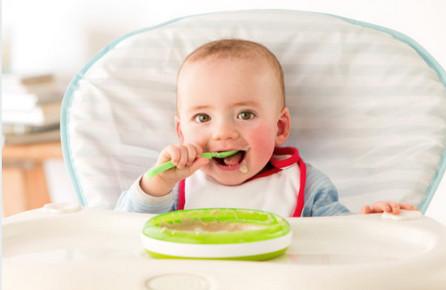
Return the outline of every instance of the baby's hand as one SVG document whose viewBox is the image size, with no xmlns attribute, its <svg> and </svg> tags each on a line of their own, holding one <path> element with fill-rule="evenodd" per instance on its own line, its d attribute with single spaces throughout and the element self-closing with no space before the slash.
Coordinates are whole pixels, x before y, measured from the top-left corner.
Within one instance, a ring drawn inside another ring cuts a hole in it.
<svg viewBox="0 0 446 290">
<path fill-rule="evenodd" d="M 381 213 L 385 212 L 397 215 L 400 214 L 401 209 L 402 210 L 416 210 L 415 206 L 411 205 L 412 204 L 403 203 L 391 202 L 381 201 L 375 203 L 371 205 L 367 205 L 362 208 L 362 213 L 364 214 Z"/>
<path fill-rule="evenodd" d="M 166 171 L 162 173 L 166 178 L 175 177 L 175 183 L 184 178 L 190 175 L 202 166 L 208 163 L 210 161 L 205 158 L 201 158 L 200 155 L 203 151 L 199 146 L 192 144 L 184 144 L 180 145 L 171 145 L 165 148 L 161 153 L 158 159 L 156 166 L 157 166 L 167 161 L 170 161 L 177 167 L 170 170 Z"/>
<path fill-rule="evenodd" d="M 192 144 L 182 144 L 180 145 L 170 145 L 163 149 L 159 156 L 158 160 L 155 166 L 157 166 L 165 162 L 170 161 L 175 165 L 175 167 L 159 174 L 153 177 L 144 176 L 141 182 L 142 189 L 147 193 L 158 196 L 164 195 L 171 191 L 177 182 L 191 175 L 202 166 L 207 164 L 209 160 L 205 158 L 201 158 L 200 155 L 203 151 L 199 146 Z"/>
</svg>

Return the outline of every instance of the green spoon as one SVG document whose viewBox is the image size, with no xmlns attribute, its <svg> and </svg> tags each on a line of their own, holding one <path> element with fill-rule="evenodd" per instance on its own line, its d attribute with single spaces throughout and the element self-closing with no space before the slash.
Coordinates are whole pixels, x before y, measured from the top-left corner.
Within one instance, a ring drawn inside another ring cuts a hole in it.
<svg viewBox="0 0 446 290">
<path fill-rule="evenodd" d="M 146 174 L 149 177 L 153 177 L 163 172 L 175 167 L 175 165 L 170 161 L 168 161 L 164 163 L 149 170 Z M 231 151 L 215 152 L 205 152 L 200 155 L 203 158 L 209 159 L 216 158 L 225 158 L 233 155 L 239 152 L 238 150 L 229 150 Z"/>
</svg>

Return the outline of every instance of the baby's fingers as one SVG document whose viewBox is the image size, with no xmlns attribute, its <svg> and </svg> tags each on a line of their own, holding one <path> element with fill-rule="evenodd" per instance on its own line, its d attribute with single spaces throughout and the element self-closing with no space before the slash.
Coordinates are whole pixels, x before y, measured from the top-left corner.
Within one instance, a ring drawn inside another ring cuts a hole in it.
<svg viewBox="0 0 446 290">
<path fill-rule="evenodd" d="M 370 206 L 367 205 L 362 208 L 362 212 L 363 214 L 367 214 L 372 213 L 372 210 Z"/>
<path fill-rule="evenodd" d="M 400 206 L 401 209 L 406 210 L 416 210 L 416 207 L 414 205 L 406 203 L 401 203 Z"/>
<path fill-rule="evenodd" d="M 209 159 L 203 158 L 198 158 L 189 168 L 189 172 L 190 176 L 192 174 L 201 167 L 209 163 Z"/>
<path fill-rule="evenodd" d="M 378 202 L 372 205 L 373 211 L 374 213 L 387 212 L 392 212 L 392 206 L 387 202 Z"/>
<path fill-rule="evenodd" d="M 389 202 L 377 202 L 372 205 L 371 206 L 367 205 L 362 208 L 362 214 L 379 213 L 385 212 L 387 213 L 391 213 L 397 215 L 401 213 L 401 210 L 416 210 L 416 209 L 413 205 L 405 203 Z"/>
<path fill-rule="evenodd" d="M 179 159 L 177 163 L 174 162 L 174 163 L 178 169 L 182 169 L 186 167 L 188 163 L 188 150 L 186 146 L 182 145 L 180 145 L 179 147 L 178 145 L 179 152 L 180 154 Z"/>
<path fill-rule="evenodd" d="M 389 204 L 391 208 L 391 213 L 396 214 L 396 215 L 400 214 L 400 205 L 397 203 L 393 203 L 393 202 Z"/>
<path fill-rule="evenodd" d="M 160 164 L 165 162 L 170 161 L 175 164 L 176 164 L 179 162 L 180 158 L 180 151 L 178 145 L 170 145 L 163 149 L 163 150 L 160 155 L 157 163 Z"/>
<path fill-rule="evenodd" d="M 178 163 L 176 165 L 178 169 L 186 169 L 190 167 L 199 156 L 201 149 L 196 146 L 197 145 L 189 144 L 179 145 L 180 153 L 180 159 Z"/>
<path fill-rule="evenodd" d="M 362 208 L 362 213 L 365 214 L 379 213 L 386 212 L 392 212 L 392 208 L 389 203 L 385 202 L 377 202 L 371 205 L 367 205 Z"/>
<path fill-rule="evenodd" d="M 199 156 L 202 151 L 201 148 L 193 144 L 187 144 L 186 147 L 188 152 L 188 156 L 187 165 L 188 167 L 192 166 L 192 165 Z"/>
</svg>

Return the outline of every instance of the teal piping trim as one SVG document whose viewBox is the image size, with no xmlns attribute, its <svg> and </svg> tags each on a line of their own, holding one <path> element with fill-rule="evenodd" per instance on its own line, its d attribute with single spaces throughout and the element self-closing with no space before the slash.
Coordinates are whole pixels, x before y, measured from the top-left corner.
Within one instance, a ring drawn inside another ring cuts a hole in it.
<svg viewBox="0 0 446 290">
<path fill-rule="evenodd" d="M 70 144 L 69 123 L 69 119 L 68 117 L 73 100 L 73 95 L 77 88 L 78 88 L 79 82 L 93 65 L 118 44 L 124 40 L 135 35 L 159 28 L 182 19 L 181 17 L 177 19 L 171 20 L 149 28 L 142 29 L 123 35 L 112 42 L 100 51 L 74 76 L 65 92 L 62 103 L 60 128 L 61 132 L 61 144 L 65 163 L 76 193 L 81 206 L 88 206 L 88 201 L 83 191 L 82 186 L 77 175 L 72 154 L 72 149 Z"/>
<path fill-rule="evenodd" d="M 77 175 L 72 154 L 69 131 L 69 120 L 68 116 L 73 100 L 73 94 L 78 87 L 79 81 L 83 78 L 90 68 L 108 52 L 121 42 L 135 35 L 156 29 L 179 21 L 185 19 L 210 14 L 225 13 L 216 11 L 215 12 L 211 12 L 181 17 L 170 20 L 151 27 L 141 29 L 125 34 L 111 42 L 111 43 L 97 53 L 73 78 L 70 82 L 65 92 L 62 103 L 60 123 L 61 139 L 62 150 L 64 158 L 64 162 L 69 174 L 79 201 L 82 206 L 88 206 L 88 201 L 83 191 L 82 186 Z M 227 14 L 234 11 L 226 11 Z"/>
<path fill-rule="evenodd" d="M 204 13 L 191 15 L 174 19 L 152 27 L 142 29 L 126 34 L 112 42 L 98 53 L 72 80 L 69 85 L 63 99 L 61 114 L 61 136 L 64 159 L 80 202 L 82 206 L 86 206 L 88 202 L 83 192 L 75 170 L 71 150 L 69 139 L 68 122 L 68 113 L 72 103 L 73 93 L 77 88 L 79 82 L 90 68 L 94 64 L 119 43 L 124 40 L 132 36 L 162 27 L 169 24 L 185 19 L 200 16 L 206 15 L 247 11 L 253 12 L 257 11 L 298 12 L 297 10 L 275 9 L 257 9 L 255 10 L 248 10 L 226 11 Z M 308 13 L 324 15 L 337 18 L 343 20 L 352 24 L 361 26 L 389 34 L 398 40 L 403 42 L 413 48 L 436 73 L 446 88 L 446 73 L 439 63 L 421 46 L 414 40 L 402 33 L 385 27 L 332 14 L 307 11 Z M 418 206 L 418 208 L 421 212 L 425 213 L 439 185 L 446 170 L 446 148 L 442 155 L 440 162 L 431 182 L 426 191 L 426 196 Z"/>
<path fill-rule="evenodd" d="M 62 106 L 60 116 L 61 143 L 64 160 L 65 165 L 71 178 L 74 188 L 81 206 L 86 206 L 86 202 L 84 197 L 81 191 L 81 187 L 74 169 L 74 165 L 73 160 L 71 153 L 71 148 L 68 141 L 69 140 L 68 125 L 68 113 L 72 103 L 72 97 L 73 93 L 78 86 L 78 82 L 81 78 L 81 74 L 79 73 L 72 79 L 64 95 L 62 102 Z"/>
</svg>

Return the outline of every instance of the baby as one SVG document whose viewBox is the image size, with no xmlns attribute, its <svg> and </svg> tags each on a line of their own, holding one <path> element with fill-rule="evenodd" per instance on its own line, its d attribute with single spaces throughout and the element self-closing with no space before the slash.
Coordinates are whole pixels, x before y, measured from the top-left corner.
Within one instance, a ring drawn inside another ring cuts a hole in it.
<svg viewBox="0 0 446 290">
<path fill-rule="evenodd" d="M 210 208 L 217 207 L 250 208 L 265 210 L 284 216 L 322 216 L 346 214 L 350 211 L 339 202 L 336 188 L 324 174 L 302 160 L 296 147 L 279 147 L 287 140 L 290 130 L 290 113 L 285 103 L 285 92 L 283 71 L 277 58 L 264 46 L 254 42 L 235 39 L 212 41 L 200 47 L 187 56 L 178 73 L 177 82 L 177 109 L 175 120 L 179 144 L 168 145 L 160 154 L 156 166 L 170 160 L 177 166 L 154 177 L 142 176 L 119 199 L 116 206 L 117 210 L 156 213 L 187 208 Z M 363 214 L 386 212 L 398 214 L 401 209 L 414 210 L 412 205 L 393 202 L 377 202 L 362 209 Z M 200 157 L 201 152 L 217 152 L 238 149 L 238 154 L 222 159 L 208 159 Z"/>
</svg>

